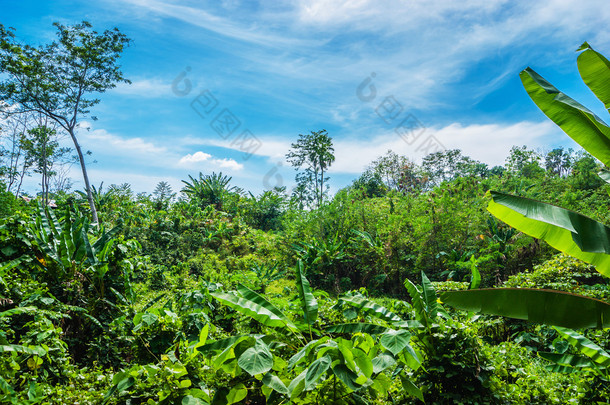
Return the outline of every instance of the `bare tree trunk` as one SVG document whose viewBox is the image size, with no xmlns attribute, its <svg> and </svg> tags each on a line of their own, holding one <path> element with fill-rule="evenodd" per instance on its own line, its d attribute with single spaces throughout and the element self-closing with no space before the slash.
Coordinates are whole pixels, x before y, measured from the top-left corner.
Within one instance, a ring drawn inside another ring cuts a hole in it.
<svg viewBox="0 0 610 405">
<path fill-rule="evenodd" d="M 320 187 L 318 203 L 318 208 L 320 207 L 323 199 L 323 195 L 324 187 L 323 189 L 324 179 L 324 170 L 322 166 L 321 168 L 321 172 Z"/>
<path fill-rule="evenodd" d="M 82 150 L 74 133 L 74 129 L 70 129 L 69 132 L 75 146 L 79 160 L 84 179 L 87 196 L 92 215 L 92 223 L 99 223 L 99 220 L 92 193 L 83 155 Z"/>
<path fill-rule="evenodd" d="M 48 197 L 47 176 L 46 170 L 47 164 L 47 158 L 46 154 L 47 150 L 47 133 L 45 132 L 43 133 L 42 152 L 42 184 L 43 200 L 44 206 L 48 206 Z M 49 130 L 45 126 L 45 131 Z"/>
</svg>

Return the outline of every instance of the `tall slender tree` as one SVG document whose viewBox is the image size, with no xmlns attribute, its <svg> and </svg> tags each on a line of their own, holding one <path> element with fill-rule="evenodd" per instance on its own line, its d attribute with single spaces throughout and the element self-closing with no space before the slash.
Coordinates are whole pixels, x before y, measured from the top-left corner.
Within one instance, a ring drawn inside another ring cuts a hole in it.
<svg viewBox="0 0 610 405">
<path fill-rule="evenodd" d="M 69 27 L 55 22 L 58 39 L 49 44 L 36 47 L 18 42 L 12 28 L 7 29 L 0 24 L 0 72 L 5 78 L 0 84 L 0 100 L 4 101 L 5 113 L 12 114 L 33 111 L 43 114 L 56 122 L 70 135 L 79 159 L 92 216 L 92 222 L 98 222 L 98 217 L 87 172 L 83 153 L 76 133 L 80 120 L 90 113 L 90 108 L 99 103 L 99 99 L 89 97 L 93 93 L 100 93 L 115 87 L 118 82 L 130 83 L 123 75 L 117 62 L 125 46 L 131 41 L 116 28 L 107 30 L 100 34 L 93 30 L 89 22 L 83 22 Z"/>
<path fill-rule="evenodd" d="M 324 129 L 316 132 L 312 131 L 307 135 L 299 134 L 299 138 L 296 143 L 291 144 L 291 149 L 286 156 L 287 160 L 298 170 L 305 169 L 296 175 L 297 189 L 301 191 L 307 190 L 308 203 L 314 202 L 316 207 L 320 207 L 327 192 L 328 186 L 327 182 L 329 178 L 325 177 L 325 173 L 335 159 L 332 139 Z"/>
</svg>

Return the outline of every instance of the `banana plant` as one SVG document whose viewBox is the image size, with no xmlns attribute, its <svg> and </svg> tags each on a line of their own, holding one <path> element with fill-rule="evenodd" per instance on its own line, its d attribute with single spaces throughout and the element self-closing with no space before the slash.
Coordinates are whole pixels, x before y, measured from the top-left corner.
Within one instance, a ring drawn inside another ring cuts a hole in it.
<svg viewBox="0 0 610 405">
<path fill-rule="evenodd" d="M 45 256 L 38 259 L 44 267 L 47 259 L 55 263 L 63 274 L 73 273 L 78 268 L 82 266 L 94 266 L 104 262 L 113 242 L 113 237 L 120 228 L 116 227 L 108 231 L 101 230 L 97 239 L 91 242 L 88 235 L 93 229 L 87 217 L 72 213 L 68 208 L 62 221 L 58 220 L 53 211 L 39 205 L 39 214 L 30 229 L 33 235 L 36 245 Z"/>
<path fill-rule="evenodd" d="M 297 401 L 314 394 L 323 402 L 337 401 L 349 397 L 356 398 L 366 392 L 385 395 L 393 377 L 400 376 L 405 391 L 423 401 L 423 395 L 402 370 L 407 366 L 417 369 L 421 363 L 420 357 L 410 345 L 411 334 L 401 326 L 411 325 L 386 309 L 369 301 L 347 296 L 343 299 L 351 305 L 361 304 L 362 310 L 377 314 L 392 323 L 388 325 L 365 323 L 343 324 L 323 328 L 319 325 L 317 301 L 305 275 L 302 262 L 298 261 L 295 271 L 296 283 L 301 317 L 296 320 L 291 319 L 262 296 L 242 285 L 238 285 L 236 292 L 226 293 L 217 291 L 209 294 L 216 300 L 274 330 L 280 334 L 256 334 L 232 336 L 203 344 L 198 350 L 209 358 L 214 369 L 223 371 L 235 378 L 245 373 L 260 381 L 262 391 L 269 401 L 282 398 Z M 287 362 L 273 353 L 289 350 L 296 352 Z M 226 397 L 218 397 L 218 403 L 227 403 Z M 219 390 L 216 395 L 229 394 Z"/>
<path fill-rule="evenodd" d="M 492 191 L 488 210 L 495 216 L 521 232 L 545 241 L 556 249 L 594 265 L 601 274 L 610 276 L 610 228 L 588 217 L 566 209 L 525 198 Z M 458 308 L 540 322 L 570 328 L 591 327 L 604 328 L 610 326 L 610 305 L 605 302 L 555 291 L 528 289 L 494 289 L 447 292 L 442 295 L 443 302 Z M 605 165 L 610 167 L 610 127 L 594 113 L 556 88 L 531 68 L 526 68 L 520 75 L 524 87 L 537 106 L 569 136 Z M 583 80 L 599 100 L 603 102 L 606 109 L 610 108 L 610 62 L 601 54 L 595 51 L 586 42 L 577 50 L 581 52 L 577 60 L 578 69 Z M 601 173 L 601 177 L 607 181 L 610 177 L 607 171 Z"/>
<path fill-rule="evenodd" d="M 602 348 L 584 336 L 568 328 L 554 327 L 556 332 L 579 352 L 578 356 L 565 353 L 566 346 L 560 353 L 539 352 L 537 355 L 555 364 L 549 369 L 559 372 L 568 372 L 589 371 L 607 380 L 610 376 L 610 354 Z"/>
</svg>

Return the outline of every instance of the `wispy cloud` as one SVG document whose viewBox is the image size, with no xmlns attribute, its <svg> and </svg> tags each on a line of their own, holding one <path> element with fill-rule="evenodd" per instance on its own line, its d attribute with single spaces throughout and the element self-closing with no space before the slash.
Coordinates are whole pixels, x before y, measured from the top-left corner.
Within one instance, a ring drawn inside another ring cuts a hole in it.
<svg viewBox="0 0 610 405">
<path fill-rule="evenodd" d="M 108 153 L 112 153 L 118 155 L 122 155 L 147 159 L 152 155 L 156 156 L 166 154 L 168 151 L 166 147 L 159 146 L 140 137 L 124 137 L 109 133 L 104 129 L 93 129 L 91 124 L 87 122 L 82 122 L 78 135 L 82 143 L 85 147 L 93 149 L 97 152 Z"/>
<path fill-rule="evenodd" d="M 171 84 L 160 79 L 131 79 L 132 84 L 122 83 L 118 84 L 112 91 L 118 94 L 143 98 L 152 98 L 167 97 L 170 93 L 170 88 Z"/>
<path fill-rule="evenodd" d="M 253 24 L 246 26 L 233 20 L 215 15 L 201 8 L 175 4 L 168 2 L 153 0 L 127 0 L 128 3 L 168 17 L 174 18 L 182 21 L 237 40 L 253 43 L 258 45 L 274 47 L 280 46 L 284 47 L 289 46 L 302 46 L 308 44 L 312 44 L 319 41 L 299 39 L 301 38 L 282 35 L 277 35 L 269 33 L 264 30 L 265 24 Z M 231 3 L 227 5 L 231 8 Z"/>
</svg>

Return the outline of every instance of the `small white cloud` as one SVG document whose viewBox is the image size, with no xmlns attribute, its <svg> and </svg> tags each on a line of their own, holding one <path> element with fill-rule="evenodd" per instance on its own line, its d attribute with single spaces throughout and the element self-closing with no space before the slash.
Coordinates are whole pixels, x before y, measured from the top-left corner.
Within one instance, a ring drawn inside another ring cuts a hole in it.
<svg viewBox="0 0 610 405">
<path fill-rule="evenodd" d="M 243 169 L 243 164 L 241 164 L 232 159 L 229 159 L 226 158 L 222 159 L 214 159 L 212 162 L 217 165 L 221 168 L 226 168 L 237 171 Z"/>
<path fill-rule="evenodd" d="M 201 151 L 198 151 L 193 154 L 188 154 L 182 157 L 179 162 L 180 165 L 190 164 L 205 161 L 211 158 L 212 156 L 211 154 L 205 153 Z"/>
<path fill-rule="evenodd" d="M 181 166 L 191 166 L 198 163 L 206 162 L 210 169 L 224 168 L 236 171 L 243 169 L 244 166 L 233 159 L 225 158 L 215 158 L 210 154 L 200 151 L 194 152 L 196 153 L 186 155 L 181 158 L 178 163 Z"/>
</svg>

